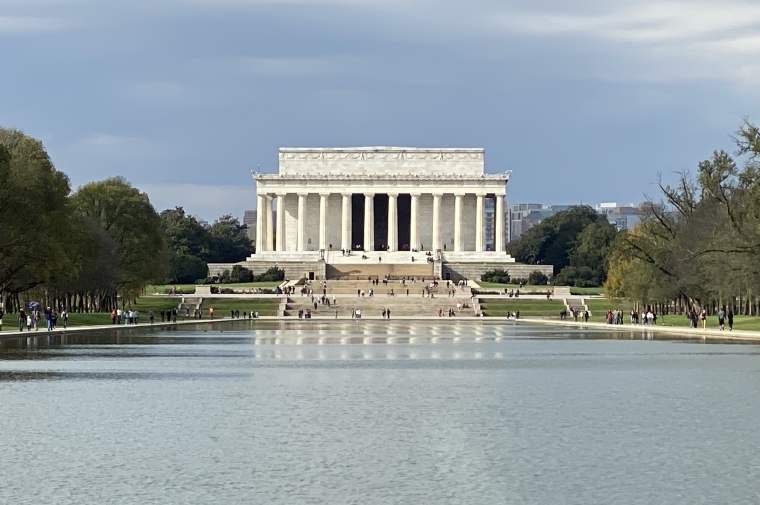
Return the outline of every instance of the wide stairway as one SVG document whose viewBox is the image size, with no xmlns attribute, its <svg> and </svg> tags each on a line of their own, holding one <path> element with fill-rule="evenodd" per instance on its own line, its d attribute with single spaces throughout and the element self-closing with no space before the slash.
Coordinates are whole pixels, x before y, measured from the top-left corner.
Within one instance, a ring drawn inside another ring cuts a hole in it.
<svg viewBox="0 0 760 505">
<path fill-rule="evenodd" d="M 405 281 L 393 280 L 383 285 L 382 276 L 376 286 L 365 277 L 360 280 L 329 280 L 324 283 L 320 281 L 314 281 L 308 287 L 313 291 L 314 295 L 321 295 L 326 291 L 326 295 L 352 295 L 356 297 L 362 289 L 367 297 L 371 289 L 376 297 L 389 297 L 391 290 L 396 297 L 406 296 L 406 291 L 409 290 L 409 296 L 421 297 L 423 290 L 433 293 L 435 297 L 441 296 L 446 297 L 448 290 L 456 288 L 452 284 L 447 288 L 446 281 L 440 281 L 436 287 L 430 281 L 431 276 L 426 276 L 424 283 L 421 276 L 415 281 L 409 280 Z M 464 290 L 456 289 L 457 296 L 470 298 L 471 293 L 468 287 Z M 299 288 L 296 288 L 296 294 L 291 296 L 297 298 L 301 297 Z"/>
<path fill-rule="evenodd" d="M 386 286 L 381 282 L 376 287 L 367 281 L 327 281 L 326 290 L 331 303 L 330 307 L 317 303 L 316 311 L 311 296 L 303 296 L 298 292 L 288 298 L 284 308 L 284 315 L 297 317 L 299 309 L 310 309 L 314 317 L 335 316 L 336 310 L 339 317 L 347 317 L 355 310 L 362 310 L 362 317 L 381 317 L 383 308 L 391 310 L 391 318 L 398 316 L 437 316 L 439 308 L 447 317 L 449 309 L 453 309 L 458 317 L 473 317 L 475 313 L 469 289 L 455 291 L 454 296 L 448 296 L 448 290 L 455 287 L 446 288 L 446 282 L 439 282 L 438 288 L 431 288 L 432 298 L 428 295 L 422 296 L 422 290 L 431 284 L 419 282 L 414 283 L 408 282 L 404 286 L 399 282 L 391 282 Z M 323 286 L 317 281 L 310 286 L 317 302 L 323 293 Z M 468 307 L 457 310 L 457 303 L 469 305 Z M 364 290 L 364 296 L 357 296 L 357 290 Z M 370 289 L 374 289 L 374 296 L 369 296 Z M 395 296 L 389 295 L 392 289 Z M 336 304 L 332 303 L 335 294 Z"/>
</svg>

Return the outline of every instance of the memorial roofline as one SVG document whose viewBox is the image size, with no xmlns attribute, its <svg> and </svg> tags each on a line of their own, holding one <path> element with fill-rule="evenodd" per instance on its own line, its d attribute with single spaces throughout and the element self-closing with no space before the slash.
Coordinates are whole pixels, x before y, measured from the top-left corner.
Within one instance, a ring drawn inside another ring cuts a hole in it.
<svg viewBox="0 0 760 505">
<path fill-rule="evenodd" d="M 283 174 L 261 173 L 254 173 L 254 179 L 271 180 L 302 179 L 325 180 L 434 180 L 439 181 L 448 180 L 452 181 L 473 180 L 508 180 L 512 171 L 507 171 L 503 173 L 472 175 L 416 175 L 412 174 L 396 175 L 377 175 L 355 174 L 334 174 L 326 175 L 304 174 Z"/>
<path fill-rule="evenodd" d="M 389 152 L 409 152 L 432 153 L 484 153 L 485 148 L 431 148 L 409 147 L 385 146 L 368 146 L 364 147 L 337 147 L 327 148 L 321 147 L 317 148 L 297 147 L 283 147 L 279 148 L 279 153 L 296 152 Z"/>
</svg>

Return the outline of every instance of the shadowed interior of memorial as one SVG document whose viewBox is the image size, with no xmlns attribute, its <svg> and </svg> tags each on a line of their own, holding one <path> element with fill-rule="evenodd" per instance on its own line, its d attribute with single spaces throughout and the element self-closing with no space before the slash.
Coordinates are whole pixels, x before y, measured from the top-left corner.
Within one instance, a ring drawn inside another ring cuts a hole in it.
<svg viewBox="0 0 760 505">
<path fill-rule="evenodd" d="M 388 242 L 388 210 L 389 198 L 387 194 L 375 194 L 374 199 L 374 250 L 379 251 L 385 250 Z"/>
<path fill-rule="evenodd" d="M 361 194 L 353 194 L 351 197 L 351 249 L 360 250 L 364 249 L 364 218 L 365 197 Z"/>
</svg>

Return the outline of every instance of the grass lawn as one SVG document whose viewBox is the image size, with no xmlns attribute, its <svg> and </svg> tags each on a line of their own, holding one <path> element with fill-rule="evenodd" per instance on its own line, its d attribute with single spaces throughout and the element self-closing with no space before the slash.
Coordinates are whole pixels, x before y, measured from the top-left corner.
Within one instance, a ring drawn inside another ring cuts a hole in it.
<svg viewBox="0 0 760 505">
<path fill-rule="evenodd" d="M 231 310 L 239 310 L 242 318 L 243 312 L 258 311 L 261 316 L 277 315 L 280 300 L 274 299 L 242 299 L 228 298 L 226 299 L 208 299 L 203 303 L 204 317 L 208 318 L 208 307 L 213 306 L 215 310 L 215 318 L 229 317 Z M 160 321 L 160 311 L 173 309 L 178 307 L 182 297 L 158 297 L 148 296 L 138 298 L 137 303 L 131 307 L 139 311 L 141 323 L 149 323 L 148 311 L 153 309 L 157 321 Z M 110 313 L 70 313 L 68 323 L 70 327 L 111 324 Z M 4 318 L 3 331 L 12 331 L 17 329 L 16 314 L 6 314 Z M 185 316 L 179 315 L 177 320 L 182 320 Z M 57 327 L 61 328 L 60 322 Z M 44 321 L 40 323 L 44 326 Z"/>
<path fill-rule="evenodd" d="M 504 289 L 515 290 L 520 289 L 518 284 L 506 284 L 481 281 L 476 281 L 483 289 L 496 290 L 500 292 L 504 292 Z M 597 287 L 581 288 L 571 287 L 570 290 L 572 295 L 600 295 L 604 294 L 604 287 Z M 537 293 L 544 294 L 547 289 L 553 289 L 553 286 L 526 285 L 520 290 L 522 294 Z"/>
<path fill-rule="evenodd" d="M 513 312 L 519 311 L 521 317 L 558 317 L 559 314 L 565 307 L 563 302 L 558 300 L 534 300 L 513 298 L 511 299 L 484 299 L 484 303 L 481 304 L 482 310 L 485 316 L 502 317 L 510 315 Z"/>
<path fill-rule="evenodd" d="M 146 294 L 164 294 L 170 289 L 175 288 L 186 294 L 195 292 L 195 284 L 178 284 L 176 285 L 154 285 L 146 287 Z M 222 288 L 240 289 L 251 288 L 268 288 L 273 289 L 281 284 L 284 281 L 272 281 L 270 282 L 258 282 L 242 283 L 220 284 L 214 284 L 215 287 Z"/>
</svg>

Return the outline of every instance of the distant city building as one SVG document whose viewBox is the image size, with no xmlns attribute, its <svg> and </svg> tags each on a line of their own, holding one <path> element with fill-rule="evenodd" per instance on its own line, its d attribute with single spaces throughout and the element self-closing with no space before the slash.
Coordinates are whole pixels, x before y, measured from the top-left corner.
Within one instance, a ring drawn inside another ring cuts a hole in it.
<svg viewBox="0 0 760 505">
<path fill-rule="evenodd" d="M 249 239 L 253 242 L 254 246 L 256 245 L 255 240 L 256 242 L 257 210 L 247 210 L 244 212 L 243 223 L 246 227 L 246 233 Z M 272 212 L 273 223 L 276 225 L 277 219 L 277 211 L 275 208 Z"/>
<path fill-rule="evenodd" d="M 618 231 L 631 229 L 636 224 L 640 221 L 641 210 L 639 206 L 636 206 L 632 203 L 607 202 L 598 204 L 594 209 L 600 214 L 605 215 L 610 223 L 615 226 Z"/>
<path fill-rule="evenodd" d="M 247 210 L 244 213 L 243 224 L 247 227 L 246 232 L 249 239 L 255 243 L 256 236 L 257 210 Z"/>
<path fill-rule="evenodd" d="M 492 198 L 486 198 L 484 201 L 485 223 L 485 242 L 487 251 L 494 251 L 495 235 L 495 225 L 496 221 L 495 216 L 495 200 Z M 505 242 L 509 242 L 510 231 L 509 218 L 509 212 L 506 208 L 502 220 L 504 224 L 504 234 Z"/>
<path fill-rule="evenodd" d="M 525 203 L 523 204 L 514 204 L 509 207 L 509 230 L 508 237 L 510 241 L 519 239 L 523 234 L 546 218 L 557 212 L 568 209 L 570 205 L 555 205 L 549 206 L 538 203 Z"/>
</svg>

